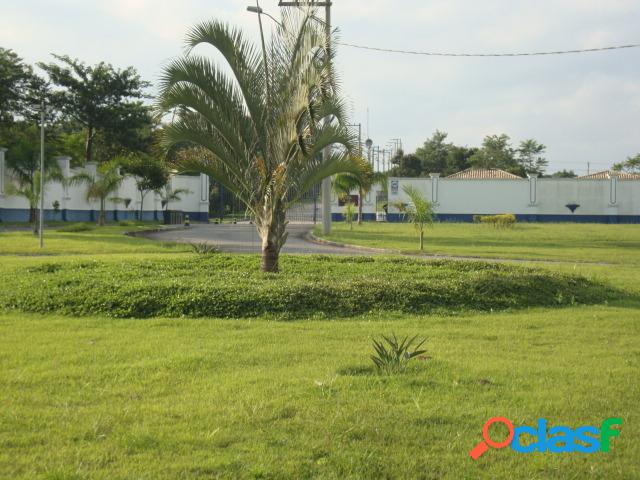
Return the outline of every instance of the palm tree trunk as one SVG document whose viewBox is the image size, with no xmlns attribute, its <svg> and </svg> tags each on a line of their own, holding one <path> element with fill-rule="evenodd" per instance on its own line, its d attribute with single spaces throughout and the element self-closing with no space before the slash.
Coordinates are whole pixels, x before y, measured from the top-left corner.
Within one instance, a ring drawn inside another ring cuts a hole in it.
<svg viewBox="0 0 640 480">
<path fill-rule="evenodd" d="M 420 231 L 420 248 L 421 252 L 423 250 L 424 242 L 424 233 L 422 229 Z"/>
<path fill-rule="evenodd" d="M 266 272 L 277 273 L 279 270 L 279 255 L 282 247 L 286 240 L 286 219 L 285 212 L 278 206 L 269 218 L 261 219 L 256 219 L 259 234 L 262 241 L 262 271 Z"/>
<path fill-rule="evenodd" d="M 362 188 L 359 189 L 358 208 L 358 225 L 362 225 L 363 219 L 363 192 Z"/>
<path fill-rule="evenodd" d="M 100 203 L 100 210 L 98 222 L 99 226 L 104 226 L 105 224 L 105 203 L 106 203 L 104 198 L 101 198 Z"/>
<path fill-rule="evenodd" d="M 144 199 L 145 195 L 142 190 L 140 190 L 141 198 L 141 202 L 139 214 L 139 221 L 142 221 L 143 219 L 143 213 Z"/>
</svg>

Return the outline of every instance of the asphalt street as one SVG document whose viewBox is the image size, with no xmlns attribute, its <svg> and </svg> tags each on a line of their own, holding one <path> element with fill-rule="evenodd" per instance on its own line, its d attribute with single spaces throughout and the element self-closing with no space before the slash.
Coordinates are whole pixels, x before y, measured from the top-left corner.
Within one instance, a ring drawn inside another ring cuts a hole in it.
<svg viewBox="0 0 640 480">
<path fill-rule="evenodd" d="M 171 230 L 163 232 L 156 232 L 144 235 L 148 238 L 161 241 L 189 243 L 206 243 L 213 244 L 219 247 L 221 251 L 236 253 L 259 253 L 261 249 L 260 239 L 254 225 L 248 224 L 193 224 L 189 229 Z M 314 227 L 308 224 L 288 224 L 289 237 L 281 253 L 300 254 L 334 254 L 357 255 L 370 255 L 372 253 L 356 249 L 317 244 L 308 240 L 305 235 Z"/>
</svg>

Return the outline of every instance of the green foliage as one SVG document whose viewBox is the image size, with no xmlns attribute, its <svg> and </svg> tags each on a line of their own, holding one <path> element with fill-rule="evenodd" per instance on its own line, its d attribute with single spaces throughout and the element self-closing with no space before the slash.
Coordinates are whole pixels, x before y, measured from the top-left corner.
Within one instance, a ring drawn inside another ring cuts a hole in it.
<svg viewBox="0 0 640 480">
<path fill-rule="evenodd" d="M 87 232 L 95 229 L 95 227 L 86 223 L 75 223 L 57 229 L 58 232 L 69 233 Z"/>
<path fill-rule="evenodd" d="M 82 173 L 77 174 L 68 181 L 73 184 L 86 184 L 86 198 L 89 200 L 97 200 L 100 204 L 100 211 L 98 223 L 102 227 L 106 221 L 106 201 L 108 197 L 117 191 L 124 180 L 124 176 L 120 172 L 120 165 L 114 161 L 100 166 L 96 174 Z M 114 200 L 123 200 L 121 199 L 111 199 Z"/>
<path fill-rule="evenodd" d="M 373 346 L 375 354 L 370 356 L 378 372 L 389 375 L 405 371 L 410 361 L 426 352 L 426 350 L 419 350 L 422 345 L 426 342 L 426 338 L 417 343 L 417 335 L 411 338 L 405 337 L 399 341 L 394 332 L 390 337 L 383 335 L 381 340 L 373 339 Z"/>
<path fill-rule="evenodd" d="M 355 206 L 353 202 L 349 199 L 345 202 L 344 207 L 344 217 L 345 223 L 346 221 L 349 226 L 350 230 L 354 229 L 353 228 L 353 218 L 355 214 Z"/>
<path fill-rule="evenodd" d="M 169 172 L 163 160 L 147 154 L 138 153 L 117 158 L 113 160 L 120 165 L 124 174 L 133 176 L 140 196 L 140 201 L 139 219 L 142 220 L 144 205 L 144 199 L 149 192 L 162 190 L 169 180 Z"/>
<path fill-rule="evenodd" d="M 102 315 L 118 317 L 253 317 L 264 315 L 298 318 L 322 315 L 349 316 L 375 311 L 415 313 L 448 313 L 469 310 L 487 311 L 546 306 L 601 303 L 621 294 L 599 283 L 579 276 L 500 264 L 446 261 L 426 262 L 408 258 L 333 257 L 324 256 L 285 257 L 287 272 L 277 276 L 258 272 L 259 257 L 219 254 L 176 258 L 171 261 L 163 258 L 138 260 L 115 258 L 111 261 L 88 258 L 41 262 L 59 265 L 55 275 L 35 274 L 19 264 L 0 270 L 0 282 L 7 287 L 0 290 L 0 308 L 50 314 L 79 315 Z"/>
<path fill-rule="evenodd" d="M 23 61 L 14 51 L 0 47 L 0 127 L 11 124 L 17 116 L 21 116 L 25 114 L 26 106 L 25 104 L 27 93 L 33 78 L 33 72 L 31 67 L 22 62 Z"/>
<path fill-rule="evenodd" d="M 189 50 L 206 45 L 217 50 L 224 60 L 223 66 L 206 57 L 190 54 L 171 62 L 165 69 L 161 80 L 158 106 L 162 113 L 175 112 L 174 120 L 164 130 L 167 147 L 194 146 L 176 153 L 176 164 L 181 171 L 206 173 L 234 194 L 243 203 L 254 220 L 263 245 L 263 270 L 277 272 L 279 252 L 286 239 L 286 210 L 323 179 L 342 172 L 358 172 L 350 156 L 354 137 L 344 125 L 346 118 L 345 105 L 339 94 L 333 66 L 334 51 L 330 49 L 323 25 L 312 11 L 285 11 L 280 26 L 261 50 L 250 43 L 242 32 L 219 21 L 208 21 L 196 25 L 186 37 Z M 321 152 L 332 145 L 340 145 L 328 157 L 323 159 Z M 324 122 L 329 115 L 335 122 Z"/>
<path fill-rule="evenodd" d="M 640 153 L 639 153 L 632 157 L 628 157 L 625 162 L 618 163 L 613 166 L 613 170 L 629 173 L 640 173 Z"/>
<path fill-rule="evenodd" d="M 85 161 L 89 162 L 94 160 L 94 144 L 99 137 L 103 143 L 117 142 L 121 146 L 137 147 L 139 130 L 146 128 L 152 123 L 149 110 L 141 101 L 145 96 L 144 91 L 150 84 L 142 80 L 133 67 L 122 70 L 114 68 L 112 65 L 102 62 L 94 66 L 88 66 L 79 60 L 64 56 L 54 55 L 58 63 L 38 64 L 48 75 L 52 83 L 60 88 L 51 95 L 51 102 L 67 119 L 71 119 L 85 129 L 86 138 Z"/>
<path fill-rule="evenodd" d="M 409 217 L 409 221 L 413 223 L 419 231 L 420 239 L 420 250 L 424 249 L 424 227 L 433 223 L 434 212 L 432 203 L 424 198 L 419 190 L 415 187 L 411 185 L 407 185 L 402 188 L 409 198 L 411 202 L 406 208 L 406 211 Z"/>
<path fill-rule="evenodd" d="M 474 215 L 474 222 L 492 225 L 497 228 L 511 228 L 516 224 L 517 220 L 515 215 L 511 214 L 499 214 L 497 215 L 488 215 L 482 216 L 478 215 Z"/>
<path fill-rule="evenodd" d="M 533 139 L 528 139 L 520 142 L 520 145 L 517 151 L 517 155 L 516 159 L 526 174 L 534 174 L 543 175 L 545 170 L 548 165 L 548 161 L 543 156 L 546 149 L 545 145 L 539 143 Z"/>
<path fill-rule="evenodd" d="M 550 176 L 553 178 L 576 178 L 577 174 L 572 170 L 568 170 L 564 169 L 563 170 L 555 172 Z"/>
<path fill-rule="evenodd" d="M 218 246 L 213 244 L 204 242 L 198 243 L 191 243 L 190 245 L 194 253 L 202 255 L 207 255 L 220 253 L 220 250 Z"/>
</svg>

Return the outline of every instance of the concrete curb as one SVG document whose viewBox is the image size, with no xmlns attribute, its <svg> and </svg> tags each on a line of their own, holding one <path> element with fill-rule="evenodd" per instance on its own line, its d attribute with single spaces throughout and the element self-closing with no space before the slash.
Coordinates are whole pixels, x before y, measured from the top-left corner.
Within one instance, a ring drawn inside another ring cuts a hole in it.
<svg viewBox="0 0 640 480">
<path fill-rule="evenodd" d="M 351 249 L 368 252 L 375 253 L 384 254 L 407 255 L 399 250 L 386 249 L 347 244 L 326 240 L 318 237 L 310 230 L 305 236 L 306 240 L 312 243 L 323 245 L 331 246 L 339 248 Z"/>
<path fill-rule="evenodd" d="M 156 228 L 136 231 L 125 231 L 123 234 L 127 236 L 134 237 L 143 237 L 149 234 L 174 231 L 187 230 L 191 228 L 190 226 L 180 226 L 176 227 Z"/>
</svg>

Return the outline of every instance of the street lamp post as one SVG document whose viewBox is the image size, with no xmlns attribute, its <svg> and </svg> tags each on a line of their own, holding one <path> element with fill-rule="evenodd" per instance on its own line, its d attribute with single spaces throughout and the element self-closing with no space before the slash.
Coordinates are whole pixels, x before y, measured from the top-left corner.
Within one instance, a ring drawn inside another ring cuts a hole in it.
<svg viewBox="0 0 640 480">
<path fill-rule="evenodd" d="M 41 104 L 41 130 L 40 161 L 40 191 L 39 226 L 39 245 L 41 249 L 44 248 L 44 236 L 43 232 L 44 224 L 44 198 L 45 194 L 44 190 L 45 162 L 45 101 L 43 97 Z"/>
</svg>

